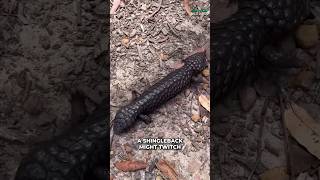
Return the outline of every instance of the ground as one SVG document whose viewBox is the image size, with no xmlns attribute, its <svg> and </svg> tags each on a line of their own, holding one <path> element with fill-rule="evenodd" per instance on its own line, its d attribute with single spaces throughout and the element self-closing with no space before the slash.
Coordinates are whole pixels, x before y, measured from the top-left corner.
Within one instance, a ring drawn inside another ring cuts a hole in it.
<svg viewBox="0 0 320 180">
<path fill-rule="evenodd" d="M 87 113 L 80 113 L 85 112 L 90 113 L 101 100 L 106 97 L 107 81 L 106 52 L 105 50 L 108 45 L 106 25 L 106 3 L 99 1 L 75 1 L 71 0 L 63 1 L 11 1 L 0 1 L 0 60 L 0 117 L 0 179 L 13 179 L 16 170 L 22 157 L 26 155 L 30 148 L 35 147 L 37 143 L 47 140 L 66 131 L 72 125 L 76 125 L 82 121 Z"/>
<path fill-rule="evenodd" d="M 110 42 L 111 60 L 111 118 L 112 120 L 117 110 L 132 100 L 132 91 L 142 92 L 150 86 L 176 68 L 181 60 L 197 49 L 208 44 L 210 25 L 209 13 L 197 13 L 190 17 L 186 14 L 181 1 L 150 1 L 140 0 L 127 2 L 117 10 L 116 15 L 111 16 Z M 150 164 L 158 160 L 163 159 L 173 165 L 180 179 L 192 179 L 196 178 L 209 179 L 209 165 L 210 161 L 209 150 L 209 134 L 210 120 L 209 113 L 198 103 L 198 96 L 203 94 L 209 97 L 208 77 L 202 76 L 207 81 L 192 86 L 167 103 L 151 115 L 152 123 L 147 125 L 140 122 L 130 131 L 120 136 L 114 136 L 111 154 L 111 175 L 118 179 L 140 179 L 144 177 L 154 178 L 164 176 L 157 168 L 149 171 L 123 172 L 115 167 L 114 163 L 124 160 L 137 160 L 146 161 Z M 137 150 L 137 142 L 139 138 L 182 138 L 185 144 L 182 151 L 166 150 Z M 199 113 L 201 120 L 197 122 L 192 121 L 191 116 Z M 133 151 L 128 153 L 123 149 L 128 145 Z M 208 4 L 199 8 L 209 10 Z M 200 1 L 204 4 L 208 1 Z"/>
</svg>

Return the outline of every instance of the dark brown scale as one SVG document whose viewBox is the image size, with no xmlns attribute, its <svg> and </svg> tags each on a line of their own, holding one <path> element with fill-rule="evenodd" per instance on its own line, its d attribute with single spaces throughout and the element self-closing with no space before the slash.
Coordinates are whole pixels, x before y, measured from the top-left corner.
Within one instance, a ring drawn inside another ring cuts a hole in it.
<svg viewBox="0 0 320 180">
<path fill-rule="evenodd" d="M 207 65 L 205 53 L 197 53 L 190 56 L 184 60 L 184 65 L 183 67 L 172 72 L 149 88 L 139 97 L 135 101 L 124 107 L 119 110 L 116 115 L 114 122 L 114 131 L 116 134 L 120 134 L 132 126 L 135 122 L 140 114 L 144 115 L 152 112 L 161 105 L 178 94 L 189 85 L 192 79 L 192 76 L 202 71 Z"/>
<path fill-rule="evenodd" d="M 213 57 L 211 65 L 213 70 L 213 94 L 211 95 L 214 99 L 214 102 L 218 101 L 235 87 L 240 84 L 249 73 L 256 65 L 257 58 L 262 48 L 267 44 L 275 37 L 280 35 L 285 32 L 290 30 L 294 27 L 309 15 L 310 5 L 309 0 L 246 0 L 242 1 L 239 1 L 239 10 L 235 14 L 213 26 L 213 38 L 212 36 Z M 232 42 L 227 44 L 226 42 Z"/>
</svg>

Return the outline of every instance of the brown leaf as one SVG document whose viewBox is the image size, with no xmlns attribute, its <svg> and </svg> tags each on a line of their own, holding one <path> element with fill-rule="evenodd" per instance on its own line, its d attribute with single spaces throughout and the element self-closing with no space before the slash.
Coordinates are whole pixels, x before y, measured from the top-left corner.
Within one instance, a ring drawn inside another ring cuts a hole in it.
<svg viewBox="0 0 320 180">
<path fill-rule="evenodd" d="M 114 164 L 116 168 L 122 171 L 126 172 L 131 171 L 135 171 L 139 170 L 144 169 L 147 167 L 147 163 L 146 163 L 142 161 L 119 161 L 121 162 L 117 162 Z"/>
<path fill-rule="evenodd" d="M 120 5 L 121 1 L 122 0 L 114 0 L 113 4 L 110 11 L 110 14 L 115 14 L 116 11 Z"/>
<path fill-rule="evenodd" d="M 285 123 L 291 135 L 313 155 L 320 159 L 320 124 L 318 123 L 308 114 L 306 110 L 299 106 L 293 103 L 291 103 L 291 104 L 285 112 Z"/>
<path fill-rule="evenodd" d="M 184 0 L 183 2 L 184 8 L 188 15 L 191 16 L 192 16 L 192 14 L 190 6 L 190 1 L 188 0 Z"/>
<path fill-rule="evenodd" d="M 199 97 L 199 101 L 202 106 L 208 111 L 210 112 L 210 100 L 204 95 L 200 95 Z"/>
<path fill-rule="evenodd" d="M 285 167 L 278 167 L 276 168 L 275 168 L 268 170 L 267 171 L 260 175 L 261 179 L 262 180 L 289 180 L 289 176 L 288 175 Z"/>
<path fill-rule="evenodd" d="M 165 161 L 166 160 L 161 159 L 161 161 L 160 159 L 156 165 L 156 166 L 162 173 L 162 174 L 171 180 L 178 180 L 178 175 L 174 169 L 170 164 Z"/>
</svg>

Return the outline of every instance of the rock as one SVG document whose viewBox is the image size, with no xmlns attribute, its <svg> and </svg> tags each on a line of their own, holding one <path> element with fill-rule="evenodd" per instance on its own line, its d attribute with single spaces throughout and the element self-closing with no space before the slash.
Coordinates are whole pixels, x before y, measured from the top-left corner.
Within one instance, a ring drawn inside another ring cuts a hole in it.
<svg viewBox="0 0 320 180">
<path fill-rule="evenodd" d="M 309 48 L 314 46 L 317 44 L 319 36 L 317 26 L 315 25 L 300 25 L 295 34 L 298 45 L 303 48 Z"/>
<path fill-rule="evenodd" d="M 251 87 L 243 87 L 245 88 L 241 89 L 239 93 L 240 99 L 241 108 L 246 112 L 250 110 L 253 106 L 254 105 L 257 98 L 257 95 L 255 89 Z"/>
</svg>

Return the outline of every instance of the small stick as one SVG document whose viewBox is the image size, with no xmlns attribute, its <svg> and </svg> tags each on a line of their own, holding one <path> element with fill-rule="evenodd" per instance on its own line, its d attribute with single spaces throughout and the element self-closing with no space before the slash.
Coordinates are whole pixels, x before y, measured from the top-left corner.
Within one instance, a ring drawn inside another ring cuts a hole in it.
<svg viewBox="0 0 320 180">
<path fill-rule="evenodd" d="M 251 179 L 256 170 L 261 158 L 262 152 L 262 139 L 264 126 L 265 116 L 269 102 L 269 98 L 267 98 L 264 102 L 264 104 L 261 112 L 260 119 L 259 137 L 258 140 L 257 153 L 255 165 L 248 178 L 248 180 L 252 180 Z"/>
</svg>

